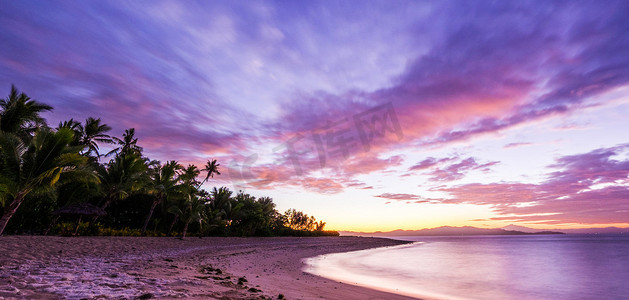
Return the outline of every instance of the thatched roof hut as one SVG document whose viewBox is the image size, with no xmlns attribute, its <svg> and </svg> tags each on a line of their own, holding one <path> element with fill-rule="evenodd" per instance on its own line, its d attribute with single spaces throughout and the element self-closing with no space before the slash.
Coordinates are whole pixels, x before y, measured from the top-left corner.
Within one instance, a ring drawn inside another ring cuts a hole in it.
<svg viewBox="0 0 629 300">
<path fill-rule="evenodd" d="M 106 211 L 94 205 L 87 203 L 81 203 L 75 204 L 68 205 L 50 213 L 58 216 L 62 214 L 68 214 L 79 215 L 79 217 L 76 228 L 74 234 L 76 236 L 78 232 L 79 227 L 83 215 L 90 216 L 102 216 L 106 215 Z M 46 233 L 49 231 L 47 229 Z"/>
<path fill-rule="evenodd" d="M 102 216 L 106 215 L 106 211 L 94 205 L 87 203 L 80 203 L 78 204 L 72 204 L 61 208 L 52 212 L 53 215 L 66 214 L 86 215 L 89 216 Z"/>
</svg>

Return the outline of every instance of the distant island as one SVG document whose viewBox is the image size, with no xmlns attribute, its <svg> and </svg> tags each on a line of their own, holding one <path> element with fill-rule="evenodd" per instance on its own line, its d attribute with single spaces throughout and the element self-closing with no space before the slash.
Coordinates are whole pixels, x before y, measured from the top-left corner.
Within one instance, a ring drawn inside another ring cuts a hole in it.
<svg viewBox="0 0 629 300">
<path fill-rule="evenodd" d="M 523 235 L 546 234 L 564 234 L 563 232 L 555 231 L 541 231 L 531 232 L 516 230 L 510 230 L 502 228 L 480 228 L 469 226 L 459 227 L 443 226 L 439 227 L 417 230 L 397 230 L 385 232 L 378 231 L 370 233 L 364 232 L 358 232 L 344 231 L 338 232 L 342 235 L 374 236 L 455 236 L 478 235 Z"/>
<path fill-rule="evenodd" d="M 545 229 L 541 230 L 517 225 L 510 225 L 500 228 L 481 228 L 470 226 L 459 227 L 447 226 L 417 230 L 398 230 L 383 232 L 382 231 L 370 232 L 339 231 L 340 235 L 347 236 L 412 236 L 456 236 L 479 235 L 539 235 L 562 234 L 629 234 L 629 228 L 608 227 L 602 228 L 559 229 Z"/>
</svg>

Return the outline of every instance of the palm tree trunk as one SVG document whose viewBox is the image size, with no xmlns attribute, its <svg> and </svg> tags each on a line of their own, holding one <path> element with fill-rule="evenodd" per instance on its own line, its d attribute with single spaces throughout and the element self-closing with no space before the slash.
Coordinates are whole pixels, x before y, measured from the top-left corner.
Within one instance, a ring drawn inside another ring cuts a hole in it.
<svg viewBox="0 0 629 300">
<path fill-rule="evenodd" d="M 8 222 L 15 213 L 23 201 L 26 195 L 21 192 L 16 195 L 15 199 L 11 202 L 0 219 L 0 234 L 1 236 Z"/>
<path fill-rule="evenodd" d="M 56 215 L 52 221 L 51 222 L 49 226 L 43 233 L 43 235 L 47 235 L 58 220 L 60 216 L 61 215 Z"/>
<path fill-rule="evenodd" d="M 106 198 L 104 204 L 100 208 L 104 210 L 111 204 L 112 200 L 111 198 Z M 100 217 L 97 215 L 95 215 L 91 221 L 91 223 L 97 222 L 95 221 Z"/>
<path fill-rule="evenodd" d="M 80 215 L 77 224 L 74 234 L 74 236 L 78 236 L 77 235 L 81 221 L 82 217 L 82 215 Z"/>
<path fill-rule="evenodd" d="M 169 228 L 168 233 L 170 235 L 175 224 L 178 220 L 178 215 L 175 215 L 175 216 Z"/>
<path fill-rule="evenodd" d="M 157 199 L 154 201 L 153 202 L 148 215 L 143 226 L 141 234 L 144 235 L 145 235 L 146 229 L 152 216 L 152 215 L 154 212 L 155 207 L 159 204 L 160 200 L 161 199 Z"/>
<path fill-rule="evenodd" d="M 182 239 L 184 239 L 186 236 L 187 231 L 189 223 L 190 222 L 186 222 L 184 227 L 182 235 Z"/>
</svg>

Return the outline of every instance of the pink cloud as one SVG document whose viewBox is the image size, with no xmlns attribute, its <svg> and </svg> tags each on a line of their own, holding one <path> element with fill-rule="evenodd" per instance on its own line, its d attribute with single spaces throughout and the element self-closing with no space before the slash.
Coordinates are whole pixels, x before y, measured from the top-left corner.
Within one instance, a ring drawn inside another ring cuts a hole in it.
<svg viewBox="0 0 629 300">
<path fill-rule="evenodd" d="M 409 171 L 413 171 L 427 169 L 442 163 L 445 162 L 450 161 L 456 159 L 454 158 L 445 158 L 437 159 L 433 157 L 429 157 L 421 161 L 414 165 L 409 168 Z"/>
<path fill-rule="evenodd" d="M 350 177 L 384 170 L 401 163 L 402 157 L 380 158 L 375 154 L 402 148 L 453 143 L 495 133 L 522 124 L 569 113 L 585 106 L 588 98 L 629 83 L 628 37 L 626 33 L 626 1 L 570 5 L 570 14 L 565 14 L 565 5 L 556 2 L 519 4 L 507 3 L 435 3 L 427 14 L 407 16 L 408 8 L 386 8 L 397 19 L 403 9 L 406 22 L 374 23 L 365 18 L 352 20 L 373 38 L 368 40 L 384 48 L 398 40 L 412 52 L 395 48 L 366 57 L 351 51 L 351 59 L 336 57 L 340 39 L 351 49 L 369 49 L 362 35 L 346 36 L 344 29 L 349 16 L 342 10 L 332 12 L 323 19 L 311 20 L 308 11 L 280 5 L 271 8 L 286 18 L 261 17 L 254 11 L 228 4 L 206 4 L 181 9 L 185 18 L 176 26 L 130 5 L 89 2 L 79 4 L 11 2 L 0 13 L 0 38 L 10 42 L 1 44 L 0 81 L 13 82 L 33 96 L 58 108 L 50 121 L 54 124 L 63 119 L 97 116 L 114 128 L 114 135 L 134 126 L 148 155 L 156 159 L 194 161 L 202 154 L 227 153 L 223 166 L 234 160 L 244 163 L 241 153 L 264 153 L 273 149 L 258 150 L 260 144 L 286 144 L 286 137 L 303 137 L 295 146 L 299 161 L 295 164 L 295 155 L 283 152 L 284 164 L 256 163 L 236 177 L 249 186 L 263 189 L 299 181 L 293 179 L 313 177 L 314 171 L 331 169 L 329 177 L 344 184 L 339 174 Z M 236 80 L 248 58 L 241 48 L 251 49 L 270 69 L 297 79 L 274 78 L 270 99 L 284 99 L 257 113 L 249 113 L 241 107 L 258 106 L 258 89 L 248 98 L 238 92 L 254 88 L 250 82 Z M 434 181 L 457 180 L 471 170 L 485 170 L 493 165 L 468 159 L 448 165 L 428 159 L 414 165 L 410 171 L 431 170 Z M 234 22 L 233 43 L 217 45 L 211 34 L 200 43 L 197 29 L 220 30 L 225 28 L 208 28 L 207 20 L 219 15 Z M 310 84 L 320 78 L 345 78 L 348 70 L 369 75 L 381 65 L 394 65 L 392 57 L 399 58 L 401 67 L 378 77 L 376 86 L 368 80 L 354 84 L 351 76 L 346 83 Z M 364 120 L 378 130 L 359 133 L 355 120 L 371 108 L 391 104 L 399 130 L 372 117 Z M 252 29 L 271 22 L 283 29 L 283 40 L 268 42 Z M 574 182 L 561 187 L 569 193 L 599 179 L 595 170 L 581 176 L 592 181 Z M 313 181 L 322 191 L 338 189 L 335 184 Z M 573 175 L 552 175 L 568 182 Z M 377 67 L 361 68 L 378 60 Z M 364 10 L 385 13 L 379 7 Z M 234 86 L 220 86 L 225 81 Z M 68 28 L 81 28 L 69 33 Z"/>
<path fill-rule="evenodd" d="M 344 188 L 342 184 L 332 179 L 327 179 L 315 178 L 307 177 L 299 181 L 299 186 L 300 186 L 312 191 L 323 194 L 334 194 L 342 192 Z"/>
<path fill-rule="evenodd" d="M 457 157 L 449 157 L 438 159 L 431 157 L 425 159 L 410 167 L 408 171 L 416 171 L 418 170 L 433 169 L 426 173 L 432 176 L 431 180 L 436 181 L 454 181 L 463 178 L 467 172 L 474 170 L 480 170 L 485 172 L 489 171 L 491 167 L 500 163 L 496 161 L 479 164 L 474 158 L 470 157 L 465 159 L 461 159 L 460 162 L 447 164 L 449 162 L 460 159 Z M 408 174 L 404 174 L 403 176 Z"/>
<path fill-rule="evenodd" d="M 415 200 L 422 199 L 422 197 L 417 195 L 412 194 L 396 193 L 383 193 L 385 194 L 380 194 L 375 196 L 375 197 L 388 199 L 393 200 L 403 200 L 401 201 L 410 200 Z"/>
<path fill-rule="evenodd" d="M 548 173 L 547 180 L 539 184 L 507 183 L 479 184 L 470 184 L 452 187 L 443 187 L 435 189 L 452 195 L 452 199 L 442 199 L 441 203 L 468 203 L 482 205 L 489 205 L 502 216 L 493 219 L 498 220 L 523 221 L 535 221 L 546 224 L 575 223 L 593 224 L 610 223 L 626 223 L 629 208 L 629 160 L 612 159 L 614 155 L 629 152 L 629 145 L 621 145 L 615 147 L 598 149 L 587 153 L 561 157 L 551 167 L 561 170 Z"/>
<path fill-rule="evenodd" d="M 368 174 L 375 171 L 378 171 L 397 166 L 401 165 L 403 158 L 399 155 L 394 156 L 384 159 L 378 158 L 376 153 L 368 152 L 370 153 L 358 154 L 343 162 L 342 169 L 344 173 L 350 174 L 353 176 L 361 174 Z"/>
</svg>

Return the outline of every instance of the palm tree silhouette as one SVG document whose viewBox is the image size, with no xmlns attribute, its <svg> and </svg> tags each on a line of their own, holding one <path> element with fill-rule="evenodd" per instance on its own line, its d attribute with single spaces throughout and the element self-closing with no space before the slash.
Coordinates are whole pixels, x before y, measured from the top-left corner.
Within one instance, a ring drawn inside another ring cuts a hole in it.
<svg viewBox="0 0 629 300">
<path fill-rule="evenodd" d="M 126 155 L 117 155 L 108 163 L 106 167 L 102 167 L 98 168 L 97 173 L 101 181 L 101 185 L 104 195 L 101 207 L 104 211 L 112 202 L 125 199 L 133 192 L 139 190 L 146 179 L 145 176 L 147 168 L 146 160 L 138 154 L 131 153 Z"/>
<path fill-rule="evenodd" d="M 29 140 L 38 127 L 46 126 L 45 119 L 40 116 L 40 113 L 52 110 L 51 106 L 33 100 L 25 94 L 18 91 L 16 87 L 12 85 L 10 93 L 8 97 L 0 100 L 0 131 L 13 133 L 24 140 Z"/>
<path fill-rule="evenodd" d="M 57 128 L 68 128 L 74 131 L 75 135 L 73 145 L 77 145 L 83 146 L 82 155 L 93 157 L 97 159 L 101 156 L 99 152 L 98 153 L 99 147 L 98 143 L 113 144 L 115 139 L 105 133 L 110 131 L 111 127 L 105 124 L 101 124 L 101 119 L 95 119 L 90 117 L 85 120 L 85 125 L 73 119 L 66 121 L 60 122 Z"/>
<path fill-rule="evenodd" d="M 217 168 L 221 165 L 217 163 L 217 160 L 213 159 L 215 160 L 208 160 L 205 166 L 202 170 L 203 171 L 208 172 L 205 178 L 201 184 L 205 183 L 210 177 L 214 178 L 213 177 L 214 174 L 221 175 L 221 174 Z"/>
<path fill-rule="evenodd" d="M 79 154 L 80 148 L 71 146 L 74 138 L 73 130 L 66 128 L 61 128 L 55 131 L 45 128 L 39 128 L 28 145 L 15 134 L 7 132 L 0 132 L 0 202 L 4 203 L 9 202 L 0 220 L 0 235 L 3 232 L 8 222 L 15 213 L 28 194 L 34 191 L 50 190 L 60 181 L 70 180 L 98 181 L 92 172 L 82 167 L 86 166 L 87 158 Z"/>
<path fill-rule="evenodd" d="M 85 124 L 81 126 L 81 130 L 80 143 L 87 148 L 82 154 L 89 156 L 94 154 L 97 159 L 102 155 L 99 152 L 99 147 L 98 143 L 113 144 L 115 139 L 105 133 L 111 130 L 111 127 L 105 124 L 102 124 L 100 118 L 97 119 L 90 117 L 85 120 Z"/>
<path fill-rule="evenodd" d="M 162 165 L 158 164 L 149 170 L 150 178 L 148 182 L 148 193 L 154 195 L 154 200 L 152 204 L 148 215 L 144 223 L 142 230 L 142 235 L 145 235 L 146 229 L 153 214 L 156 206 L 163 202 L 163 201 L 180 193 L 181 185 L 178 184 L 178 176 L 177 172 L 183 169 L 183 168 L 178 162 L 173 160 Z"/>
<path fill-rule="evenodd" d="M 187 195 L 186 199 L 183 203 L 182 207 L 176 206 L 171 206 L 168 210 L 169 212 L 178 216 L 184 223 L 184 228 L 182 234 L 182 239 L 186 237 L 187 231 L 190 223 L 199 221 L 200 226 L 204 218 L 205 204 L 200 200 L 198 196 L 194 195 Z"/>
<path fill-rule="evenodd" d="M 134 127 L 129 129 L 126 129 L 122 139 L 116 137 L 112 137 L 113 143 L 119 145 L 119 147 L 113 149 L 106 155 L 117 154 L 123 154 L 121 155 L 130 154 L 140 154 L 143 150 L 143 148 L 137 145 L 138 140 L 135 136 L 135 131 Z"/>
</svg>

